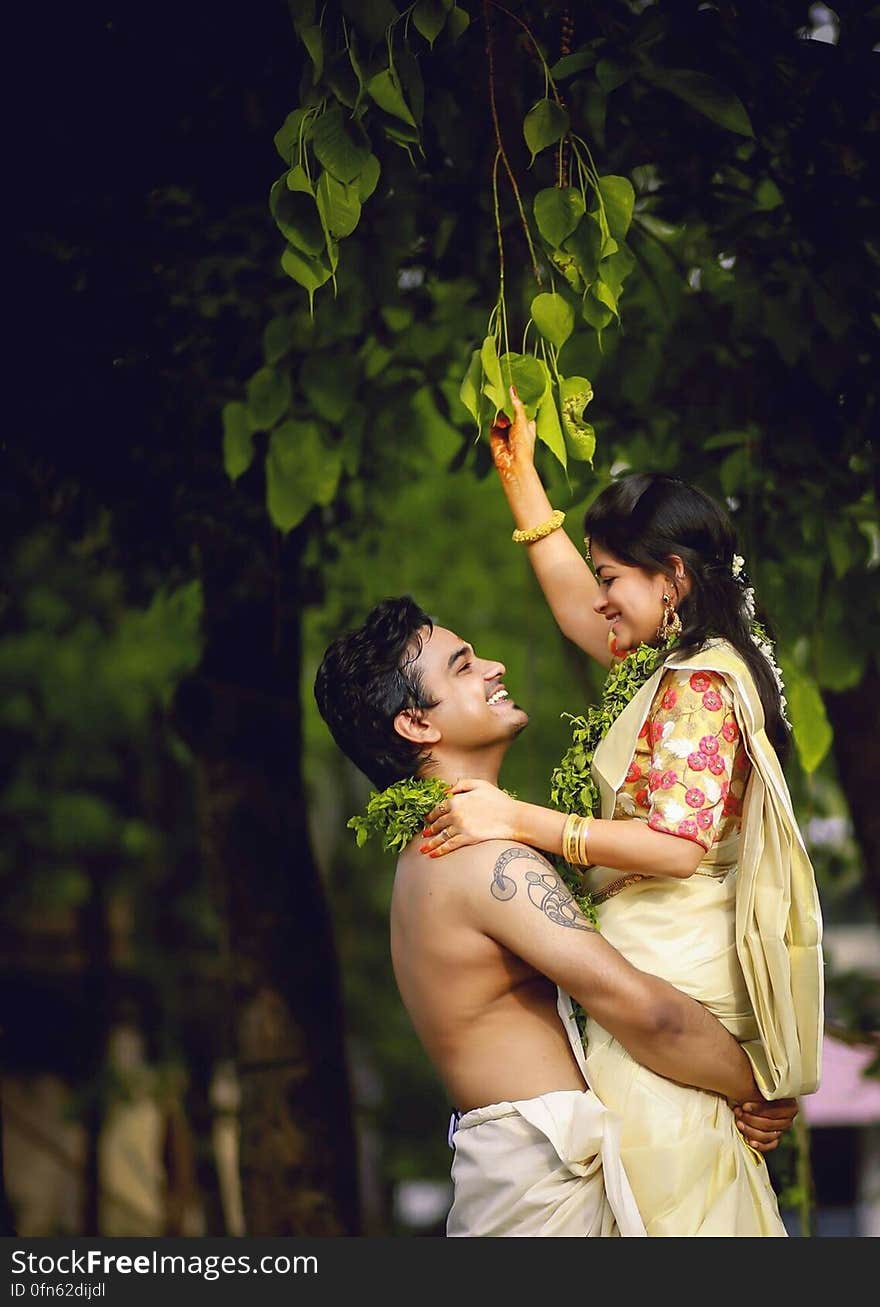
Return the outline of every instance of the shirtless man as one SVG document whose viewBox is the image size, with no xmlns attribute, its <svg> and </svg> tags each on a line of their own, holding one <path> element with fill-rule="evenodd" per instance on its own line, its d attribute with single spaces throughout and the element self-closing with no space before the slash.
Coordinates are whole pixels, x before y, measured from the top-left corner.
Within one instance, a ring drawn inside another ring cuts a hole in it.
<svg viewBox="0 0 880 1307">
<path fill-rule="evenodd" d="M 415 1030 L 461 1116 L 455 1134 L 454 1199 L 447 1226 L 449 1235 L 644 1235 L 616 1144 L 616 1121 L 587 1087 L 580 1044 L 569 996 L 577 1000 L 639 1061 L 660 1075 L 757 1107 L 740 1119 L 744 1137 L 764 1152 L 775 1146 L 778 1130 L 791 1124 L 797 1109 L 790 1101 L 763 1103 L 740 1045 L 702 1006 L 659 979 L 634 968 L 593 929 L 546 858 L 524 844 L 499 840 L 468 846 L 431 865 L 420 855 L 418 835 L 398 858 L 391 908 L 391 950 L 396 981 Z M 408 597 L 379 603 L 360 629 L 337 640 L 326 652 L 314 685 L 318 706 L 340 747 L 380 789 L 412 775 L 433 776 L 452 784 L 460 774 L 495 782 L 506 751 L 529 720 L 503 687 L 504 664 L 479 657 L 459 635 L 435 625 Z"/>
</svg>

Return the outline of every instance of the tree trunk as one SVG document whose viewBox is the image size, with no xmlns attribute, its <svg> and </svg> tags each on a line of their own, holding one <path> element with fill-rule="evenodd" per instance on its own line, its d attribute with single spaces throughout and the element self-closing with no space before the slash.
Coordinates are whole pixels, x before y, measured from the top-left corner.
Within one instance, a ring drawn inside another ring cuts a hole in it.
<svg viewBox="0 0 880 1307">
<path fill-rule="evenodd" d="M 114 974 L 111 961 L 111 946 L 107 914 L 107 885 L 112 869 L 97 855 L 89 866 L 90 894 L 78 913 L 78 929 L 86 964 L 83 986 L 84 1008 L 91 1020 L 91 1056 L 86 1055 L 82 1088 L 85 1093 L 85 1106 L 83 1114 L 86 1142 L 83 1178 L 82 1234 L 96 1236 L 101 1233 L 100 1137 L 106 1113 L 106 1087 L 105 1074 L 108 1038 L 114 1001 Z"/>
<path fill-rule="evenodd" d="M 880 774 L 880 737 L 876 728 L 880 719 L 880 673 L 873 661 L 869 661 L 868 669 L 861 683 L 853 689 L 839 693 L 825 692 L 823 697 L 834 732 L 833 748 L 840 782 L 849 802 L 855 834 L 863 853 L 864 885 L 880 911 L 880 806 L 873 795 L 870 779 Z"/>
<path fill-rule="evenodd" d="M 357 1233 L 357 1205 L 354 1140 L 333 935 L 328 909 L 308 837 L 301 765 L 300 648 L 299 612 L 293 599 L 282 613 L 279 561 L 260 563 L 271 528 L 264 519 L 258 527 L 264 539 L 248 542 L 246 562 L 226 530 L 218 531 L 203 554 L 207 645 L 200 673 L 181 690 L 177 704 L 196 754 L 203 853 L 218 898 L 226 939 L 231 1024 L 241 1086 L 241 1178 L 248 1235 L 332 1236 Z M 295 585 L 296 559 L 285 560 L 285 592 Z M 240 582 L 231 596 L 230 577 Z"/>
</svg>

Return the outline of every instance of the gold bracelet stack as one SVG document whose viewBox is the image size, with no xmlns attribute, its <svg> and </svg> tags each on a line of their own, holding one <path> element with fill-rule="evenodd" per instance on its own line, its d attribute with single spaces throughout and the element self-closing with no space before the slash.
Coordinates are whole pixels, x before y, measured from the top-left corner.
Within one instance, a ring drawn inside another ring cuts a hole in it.
<svg viewBox="0 0 880 1307">
<path fill-rule="evenodd" d="M 592 865 L 587 846 L 592 819 L 579 816 L 575 814 L 569 814 L 564 825 L 562 835 L 562 856 L 569 865 L 586 867 Z"/>
<path fill-rule="evenodd" d="M 526 529 L 515 529 L 512 534 L 512 542 L 529 544 L 544 538 L 558 529 L 564 524 L 565 514 L 562 510 L 554 510 L 550 518 L 537 526 Z"/>
</svg>

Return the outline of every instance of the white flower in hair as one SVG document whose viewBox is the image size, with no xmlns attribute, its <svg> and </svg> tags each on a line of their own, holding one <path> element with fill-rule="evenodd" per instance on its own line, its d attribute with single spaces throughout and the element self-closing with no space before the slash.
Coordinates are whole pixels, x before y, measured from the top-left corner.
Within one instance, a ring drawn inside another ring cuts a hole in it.
<svg viewBox="0 0 880 1307">
<path fill-rule="evenodd" d="M 775 658 L 773 645 L 756 621 L 755 592 L 753 586 L 746 586 L 742 575 L 745 565 L 745 559 L 740 555 L 734 553 L 731 565 L 731 574 L 743 587 L 743 605 L 752 629 L 751 636 L 752 640 L 767 662 L 780 693 L 780 706 L 782 718 L 790 731 L 791 725 L 786 712 L 787 702 L 784 691 L 785 689 L 781 671 Z"/>
</svg>

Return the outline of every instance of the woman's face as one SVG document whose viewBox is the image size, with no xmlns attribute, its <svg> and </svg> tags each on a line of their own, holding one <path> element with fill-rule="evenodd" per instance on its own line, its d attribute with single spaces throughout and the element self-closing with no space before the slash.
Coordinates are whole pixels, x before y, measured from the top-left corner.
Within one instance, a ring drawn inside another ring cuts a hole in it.
<svg viewBox="0 0 880 1307">
<path fill-rule="evenodd" d="M 650 573 L 637 566 L 623 563 L 597 543 L 591 546 L 590 555 L 600 589 L 593 607 L 608 623 L 610 641 L 613 636 L 618 651 L 623 654 L 641 644 L 654 642 L 664 613 L 663 595 L 668 594 L 673 607 L 683 595 L 683 585 L 672 581 L 661 572 Z M 670 561 L 678 572 L 675 560 Z"/>
</svg>

